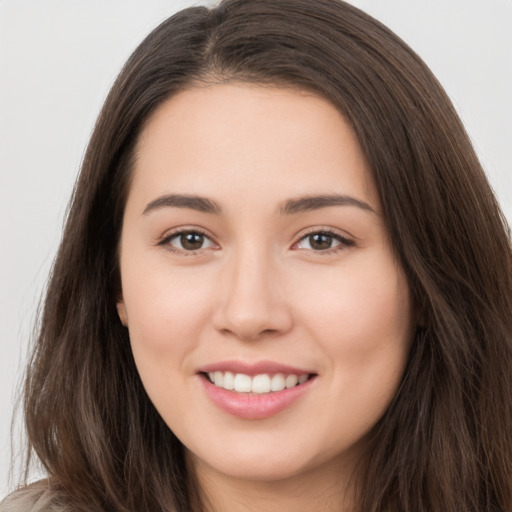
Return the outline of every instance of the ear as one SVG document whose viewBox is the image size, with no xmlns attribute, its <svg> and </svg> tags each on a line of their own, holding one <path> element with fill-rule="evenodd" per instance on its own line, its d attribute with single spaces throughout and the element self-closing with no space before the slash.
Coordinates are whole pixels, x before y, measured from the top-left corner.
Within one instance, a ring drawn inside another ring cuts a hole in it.
<svg viewBox="0 0 512 512">
<path fill-rule="evenodd" d="M 126 309 L 123 297 L 121 296 L 120 295 L 116 304 L 118 315 L 123 326 L 127 327 L 128 326 L 128 322 Z"/>
</svg>

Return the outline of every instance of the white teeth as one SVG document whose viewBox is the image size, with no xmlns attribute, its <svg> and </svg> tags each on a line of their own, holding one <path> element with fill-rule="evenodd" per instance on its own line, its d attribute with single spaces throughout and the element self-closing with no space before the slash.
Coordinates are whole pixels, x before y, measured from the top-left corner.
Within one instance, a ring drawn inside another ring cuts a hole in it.
<svg viewBox="0 0 512 512">
<path fill-rule="evenodd" d="M 286 383 L 286 387 L 287 389 L 295 386 L 298 382 L 298 377 L 295 375 L 287 375 L 285 383 Z"/>
<path fill-rule="evenodd" d="M 223 372 L 217 371 L 215 372 L 214 373 L 214 381 L 215 385 L 219 387 L 223 387 Z"/>
<path fill-rule="evenodd" d="M 272 376 L 268 374 L 260 374 L 253 377 L 246 374 L 227 372 L 214 371 L 216 372 L 209 372 L 208 376 L 210 380 L 215 386 L 223 388 L 227 390 L 233 390 L 240 393 L 246 393 L 265 394 L 291 388 L 304 383 L 308 380 L 309 374 L 297 375 L 290 374 L 286 375 L 279 373 Z"/>
<path fill-rule="evenodd" d="M 252 392 L 260 394 L 265 393 L 269 393 L 271 389 L 271 380 L 268 374 L 263 374 L 261 375 L 256 375 L 252 380 Z"/>
<path fill-rule="evenodd" d="M 252 390 L 252 380 L 250 376 L 243 374 L 236 374 L 234 380 L 234 390 L 237 392 L 251 392 Z"/>
<path fill-rule="evenodd" d="M 298 380 L 298 383 L 301 384 L 302 384 L 308 380 L 308 375 L 301 375 Z"/>
<path fill-rule="evenodd" d="M 277 374 L 272 377 L 271 386 L 271 391 L 281 391 L 285 389 L 285 377 L 284 375 L 279 373 L 280 374 Z"/>
<path fill-rule="evenodd" d="M 234 381 L 235 375 L 231 372 L 225 372 L 224 374 L 223 387 L 224 389 L 229 390 L 233 390 L 234 388 Z"/>
</svg>

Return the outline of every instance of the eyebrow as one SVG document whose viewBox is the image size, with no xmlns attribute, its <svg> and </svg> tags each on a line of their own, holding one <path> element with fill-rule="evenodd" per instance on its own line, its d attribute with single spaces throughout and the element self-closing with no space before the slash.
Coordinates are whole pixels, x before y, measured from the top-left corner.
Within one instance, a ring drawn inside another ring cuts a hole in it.
<svg viewBox="0 0 512 512">
<path fill-rule="evenodd" d="M 142 215 L 146 215 L 153 211 L 166 207 L 183 208 L 193 209 L 200 212 L 214 214 L 220 214 L 222 210 L 219 204 L 212 200 L 204 197 L 188 195 L 174 194 L 170 194 L 161 196 L 147 204 Z"/>
<path fill-rule="evenodd" d="M 350 196 L 333 194 L 333 195 L 306 196 L 287 200 L 280 209 L 280 213 L 284 215 L 291 215 L 333 206 L 353 206 L 369 212 L 376 213 L 370 205 L 365 202 Z M 167 207 L 182 208 L 192 209 L 200 212 L 212 214 L 222 214 L 222 207 L 216 202 L 208 198 L 194 195 L 172 194 L 168 194 L 159 197 L 147 204 L 142 215 L 146 215 L 156 210 Z"/>
<path fill-rule="evenodd" d="M 365 202 L 350 196 L 334 194 L 332 195 L 307 196 L 288 200 L 284 204 L 280 210 L 282 214 L 288 215 L 310 211 L 333 206 L 353 206 L 369 212 L 376 213 L 376 212 L 370 205 Z"/>
</svg>

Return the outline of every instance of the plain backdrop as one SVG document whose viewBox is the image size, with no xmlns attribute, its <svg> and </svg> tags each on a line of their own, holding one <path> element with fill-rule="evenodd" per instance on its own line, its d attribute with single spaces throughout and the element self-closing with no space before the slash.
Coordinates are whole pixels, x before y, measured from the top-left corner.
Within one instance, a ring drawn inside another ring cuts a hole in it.
<svg viewBox="0 0 512 512">
<path fill-rule="evenodd" d="M 37 305 L 58 245 L 66 206 L 93 124 L 108 90 L 125 60 L 147 33 L 170 14 L 184 7 L 201 3 L 181 0 L 0 0 L 0 355 L 0 499 L 12 488 L 18 475 L 10 473 L 10 429 L 16 389 L 21 375 Z M 512 0 L 351 0 L 354 4 L 388 25 L 418 52 L 441 81 L 461 115 L 508 219 L 512 220 L 512 99 Z M 22 442 L 21 426 L 16 423 L 13 437 L 15 448 Z"/>
</svg>

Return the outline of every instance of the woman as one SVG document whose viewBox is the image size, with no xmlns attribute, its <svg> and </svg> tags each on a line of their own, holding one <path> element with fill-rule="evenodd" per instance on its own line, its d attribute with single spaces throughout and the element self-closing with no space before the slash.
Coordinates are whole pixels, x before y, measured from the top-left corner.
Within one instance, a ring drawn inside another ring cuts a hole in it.
<svg viewBox="0 0 512 512">
<path fill-rule="evenodd" d="M 135 51 L 110 92 L 89 145 L 48 290 L 40 332 L 26 380 L 25 412 L 31 452 L 43 462 L 49 479 L 12 494 L 1 510 L 199 510 L 504 511 L 511 509 L 512 456 L 511 427 L 512 257 L 506 224 L 465 133 L 447 97 L 421 60 L 390 31 L 354 7 L 334 0 L 226 1 L 214 9 L 190 8 L 165 21 Z"/>
</svg>

